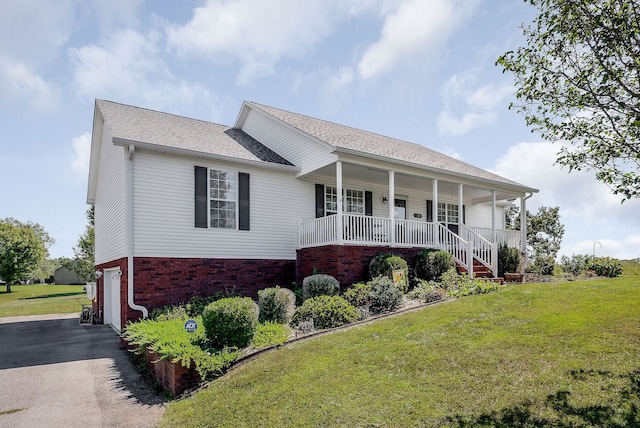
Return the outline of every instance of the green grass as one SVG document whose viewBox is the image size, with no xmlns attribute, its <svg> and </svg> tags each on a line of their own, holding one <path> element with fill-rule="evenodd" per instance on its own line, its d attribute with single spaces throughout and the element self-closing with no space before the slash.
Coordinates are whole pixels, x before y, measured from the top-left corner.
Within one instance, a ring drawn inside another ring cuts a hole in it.
<svg viewBox="0 0 640 428">
<path fill-rule="evenodd" d="M 640 277 L 636 271 L 619 278 L 557 283 L 512 285 L 490 294 L 463 298 L 404 315 L 285 347 L 262 356 L 232 371 L 192 397 L 169 404 L 162 422 L 163 426 L 214 426 L 218 427 L 267 426 L 379 427 L 394 426 L 639 426 L 640 419 Z"/>
<path fill-rule="evenodd" d="M 70 313 L 81 312 L 82 307 L 81 304 L 90 304 L 82 285 L 57 285 L 35 284 L 33 285 L 11 285 L 12 293 L 7 293 L 4 285 L 0 287 L 0 317 L 13 316 Z"/>
</svg>

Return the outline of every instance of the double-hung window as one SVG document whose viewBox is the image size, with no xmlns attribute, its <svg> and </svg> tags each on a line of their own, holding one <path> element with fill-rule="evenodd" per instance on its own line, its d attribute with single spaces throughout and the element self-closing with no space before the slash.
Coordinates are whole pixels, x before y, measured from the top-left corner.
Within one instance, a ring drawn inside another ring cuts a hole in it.
<svg viewBox="0 0 640 428">
<path fill-rule="evenodd" d="M 442 202 L 438 202 L 438 221 L 442 223 L 459 223 L 459 206 L 456 204 L 451 204 Z"/>
<path fill-rule="evenodd" d="M 195 166 L 194 188 L 195 198 L 195 227 L 200 228 L 234 229 L 241 230 L 250 230 L 250 174 L 243 172 L 238 172 Z"/>
<path fill-rule="evenodd" d="M 210 203 L 210 227 L 217 228 L 236 229 L 237 184 L 237 174 L 234 172 L 210 169 L 209 173 L 210 195 L 209 193 Z"/>
<path fill-rule="evenodd" d="M 365 192 L 361 190 L 347 189 L 343 189 L 344 199 L 344 203 L 343 208 L 345 213 L 356 214 L 365 214 Z M 325 210 L 327 215 L 337 214 L 338 199 L 337 196 L 337 187 L 327 186 L 325 188 Z"/>
</svg>

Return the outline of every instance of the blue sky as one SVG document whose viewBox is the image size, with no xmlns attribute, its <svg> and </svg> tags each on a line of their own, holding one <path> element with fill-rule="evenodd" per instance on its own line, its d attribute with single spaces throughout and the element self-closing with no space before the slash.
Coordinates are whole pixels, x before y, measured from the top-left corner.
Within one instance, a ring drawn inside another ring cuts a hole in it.
<svg viewBox="0 0 640 428">
<path fill-rule="evenodd" d="M 560 206 L 561 220 L 566 229 L 561 254 L 596 254 L 624 258 L 640 258 L 640 200 L 623 203 L 589 173 L 568 173 L 553 164 L 561 145 L 544 142 L 526 128 L 522 117 L 507 109 L 514 92 L 512 77 L 494 65 L 498 56 L 522 43 L 520 25 L 532 21 L 535 11 L 523 1 L 463 0 L 184 0 L 180 1 L 148 0 L 2 0 L 0 21 L 0 166 L 3 176 L 0 187 L 0 216 L 39 222 L 57 241 L 50 251 L 52 257 L 73 256 L 72 248 L 87 224 L 85 219 L 88 160 L 94 99 L 105 99 L 229 125 L 233 124 L 243 100 L 249 100 L 422 144 L 540 190 L 527 204 L 532 212 L 539 206 Z"/>
</svg>

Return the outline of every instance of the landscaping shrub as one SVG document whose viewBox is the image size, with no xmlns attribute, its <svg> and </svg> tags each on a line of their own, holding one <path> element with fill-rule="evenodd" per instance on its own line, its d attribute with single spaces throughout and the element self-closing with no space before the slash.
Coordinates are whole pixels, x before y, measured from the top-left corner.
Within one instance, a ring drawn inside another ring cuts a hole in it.
<svg viewBox="0 0 640 428">
<path fill-rule="evenodd" d="M 169 305 L 158 308 L 154 308 L 151 312 L 149 316 L 149 320 L 160 321 L 165 321 L 175 319 L 184 319 L 187 315 L 184 307 L 177 305 Z"/>
<path fill-rule="evenodd" d="M 394 311 L 402 304 L 403 294 L 401 290 L 394 286 L 393 282 L 387 276 L 380 276 L 368 282 L 371 288 L 370 297 L 370 311 L 374 314 L 380 314 Z"/>
<path fill-rule="evenodd" d="M 271 346 L 284 344 L 288 338 L 290 329 L 284 325 L 276 322 L 266 321 L 268 322 L 260 323 L 257 325 L 255 333 L 251 342 L 251 346 L 256 349 L 262 349 Z"/>
<path fill-rule="evenodd" d="M 127 324 L 122 335 L 123 339 L 136 347 L 131 350 L 137 354 L 142 354 L 148 349 L 157 354 L 161 360 L 169 360 L 188 368 L 194 362 L 202 380 L 209 380 L 223 373 L 228 366 L 239 357 L 239 352 L 224 350 L 220 352 L 210 352 L 202 348 L 199 344 L 205 341 L 205 334 L 201 328 L 192 333 L 187 332 L 184 328 L 184 319 L 173 318 L 169 320 L 159 321 L 147 319 Z M 197 316 L 196 320 L 200 323 L 201 319 Z"/>
<path fill-rule="evenodd" d="M 415 269 L 417 278 L 429 281 L 438 280 L 442 274 L 455 265 L 453 257 L 449 252 L 432 249 L 427 249 L 422 251 L 416 256 Z"/>
<path fill-rule="evenodd" d="M 295 296 L 292 290 L 276 286 L 258 291 L 259 301 L 258 299 L 259 311 L 259 322 L 263 322 L 270 321 L 282 324 L 286 324 L 290 319 L 295 309 Z"/>
<path fill-rule="evenodd" d="M 202 316 L 206 336 L 211 346 L 216 349 L 221 349 L 225 347 L 233 347 L 242 348 L 248 345 L 252 339 L 256 329 L 256 325 L 258 321 L 258 309 L 256 304 L 249 298 L 232 297 L 218 300 L 208 305 L 205 309 Z"/>
<path fill-rule="evenodd" d="M 584 273 L 588 268 L 589 263 L 592 257 L 588 255 L 577 255 L 573 254 L 570 258 L 566 256 L 562 255 L 560 265 L 564 273 L 569 273 L 575 276 L 578 276 Z"/>
<path fill-rule="evenodd" d="M 361 282 L 351 286 L 343 293 L 343 297 L 352 305 L 356 307 L 367 307 L 370 305 L 371 297 L 370 299 L 371 288 L 370 284 Z"/>
<path fill-rule="evenodd" d="M 431 281 L 420 280 L 417 285 L 412 291 L 408 293 L 408 297 L 412 299 L 417 299 L 427 303 L 435 302 L 443 299 L 445 295 L 446 291 L 438 285 L 438 283 Z"/>
<path fill-rule="evenodd" d="M 598 276 L 608 277 L 611 278 L 616 277 L 622 274 L 622 266 L 619 260 L 608 257 L 597 257 L 590 260 L 588 265 L 588 269 L 595 271 Z"/>
<path fill-rule="evenodd" d="M 408 264 L 401 256 L 387 253 L 382 253 L 374 257 L 369 264 L 369 270 L 370 278 L 374 279 L 380 276 L 384 276 L 393 281 L 393 272 L 399 270 L 403 270 L 403 279 L 397 285 L 403 293 L 407 291 L 408 287 Z"/>
<path fill-rule="evenodd" d="M 240 297 L 236 293 L 232 292 L 222 291 L 217 291 L 210 295 L 205 297 L 195 296 L 191 297 L 185 306 L 186 312 L 189 317 L 193 318 L 202 315 L 203 311 L 209 304 L 226 297 Z"/>
<path fill-rule="evenodd" d="M 499 245 L 498 252 L 498 277 L 504 277 L 506 273 L 518 273 L 519 266 L 521 257 L 520 252 L 517 248 L 510 247 L 505 243 Z"/>
<path fill-rule="evenodd" d="M 322 296 L 313 297 L 306 300 L 303 305 L 297 308 L 292 318 L 292 324 L 295 325 L 313 320 L 313 324 L 316 329 L 324 329 L 336 327 L 351 323 L 357 321 L 359 316 L 358 310 L 341 296 L 334 296 L 320 295 Z"/>
<path fill-rule="evenodd" d="M 339 282 L 332 276 L 325 274 L 314 274 L 303 279 L 303 300 L 323 295 L 330 296 L 339 294 L 340 288 Z"/>
<path fill-rule="evenodd" d="M 442 275 L 440 285 L 446 292 L 446 296 L 457 298 L 460 297 L 477 294 L 483 294 L 495 291 L 499 288 L 499 284 L 479 278 L 471 278 L 466 274 L 459 274 L 455 269 L 451 269 Z"/>
</svg>

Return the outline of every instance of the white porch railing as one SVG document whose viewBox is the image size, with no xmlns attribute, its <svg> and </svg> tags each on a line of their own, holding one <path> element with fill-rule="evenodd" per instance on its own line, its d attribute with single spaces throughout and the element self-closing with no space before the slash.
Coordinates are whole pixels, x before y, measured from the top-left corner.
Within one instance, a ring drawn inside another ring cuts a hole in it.
<svg viewBox="0 0 640 428">
<path fill-rule="evenodd" d="M 493 236 L 493 229 L 489 228 L 477 227 L 471 227 L 470 229 L 487 240 L 499 244 L 506 243 L 508 247 L 522 249 L 522 232 L 518 230 L 509 230 L 497 229 L 495 230 L 496 236 L 494 242 Z"/>
<path fill-rule="evenodd" d="M 387 218 L 347 214 L 343 214 L 342 221 L 342 243 L 353 245 L 388 245 L 400 247 L 418 247 L 435 248 L 447 251 L 453 255 L 454 259 L 468 271 L 472 273 L 473 257 L 473 242 L 465 240 L 448 229 L 440 223 L 406 220 L 394 220 L 395 226 L 392 236 L 392 220 Z M 335 244 L 339 244 L 337 229 L 337 215 L 331 215 L 299 223 L 299 244 L 301 248 Z"/>
</svg>

